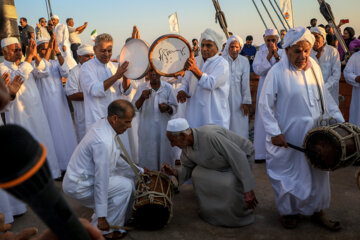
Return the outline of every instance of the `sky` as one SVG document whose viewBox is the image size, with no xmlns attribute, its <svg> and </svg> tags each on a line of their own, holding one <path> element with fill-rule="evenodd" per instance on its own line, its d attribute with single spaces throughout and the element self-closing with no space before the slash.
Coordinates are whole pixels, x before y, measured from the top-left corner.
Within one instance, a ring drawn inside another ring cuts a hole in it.
<svg viewBox="0 0 360 240">
<path fill-rule="evenodd" d="M 76 27 L 88 22 L 88 27 L 80 36 L 83 43 L 92 44 L 90 33 L 95 29 L 99 33 L 110 33 L 114 39 L 113 56 L 118 55 L 125 41 L 131 34 L 133 25 L 137 25 L 141 38 L 150 44 L 160 36 L 170 33 L 168 18 L 172 13 L 177 12 L 180 29 L 180 34 L 190 42 L 194 38 L 200 38 L 200 34 L 207 28 L 211 28 L 223 34 L 225 43 L 226 39 L 219 24 L 215 22 L 215 9 L 211 0 L 95 0 L 51 0 L 52 12 L 60 17 L 60 22 L 65 24 L 66 17 L 72 17 Z M 260 45 L 265 28 L 251 0 L 219 0 L 220 6 L 225 15 L 229 30 L 244 39 L 248 35 L 253 35 L 255 45 Z M 344 26 L 352 26 L 355 30 L 356 36 L 360 35 L 360 19 L 358 14 L 360 7 L 360 0 L 326 0 L 330 4 L 336 21 L 344 18 L 349 19 L 350 23 Z M 326 22 L 320 13 L 318 0 L 293 0 L 293 9 L 295 26 L 308 26 L 310 19 L 314 17 L 318 19 L 318 24 L 322 23 L 326 26 Z M 18 17 L 26 17 L 30 25 L 34 27 L 40 17 L 47 17 L 45 0 L 14 0 Z M 262 5 L 260 0 L 255 0 L 268 26 L 272 25 Z M 270 5 L 268 0 L 263 0 L 271 13 L 279 29 L 283 29 Z"/>
</svg>

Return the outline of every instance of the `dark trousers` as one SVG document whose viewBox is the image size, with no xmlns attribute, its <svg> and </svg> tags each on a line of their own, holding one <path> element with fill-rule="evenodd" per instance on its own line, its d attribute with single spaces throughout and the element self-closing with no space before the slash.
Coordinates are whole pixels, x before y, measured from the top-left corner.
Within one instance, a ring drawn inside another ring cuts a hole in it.
<svg viewBox="0 0 360 240">
<path fill-rule="evenodd" d="M 76 44 L 71 44 L 71 50 L 73 54 L 73 57 L 77 63 L 79 63 L 78 54 L 77 56 L 77 51 L 78 47 L 82 44 L 78 43 L 74 43 Z"/>
</svg>

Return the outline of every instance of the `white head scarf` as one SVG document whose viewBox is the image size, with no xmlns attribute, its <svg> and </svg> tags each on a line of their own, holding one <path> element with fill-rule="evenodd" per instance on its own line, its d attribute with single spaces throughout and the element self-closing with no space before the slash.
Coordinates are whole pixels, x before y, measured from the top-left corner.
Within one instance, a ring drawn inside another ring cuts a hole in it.
<svg viewBox="0 0 360 240">
<path fill-rule="evenodd" d="M 84 44 L 80 46 L 77 50 L 77 54 L 80 56 L 93 54 L 94 56 L 93 46 L 86 44 Z"/>
<path fill-rule="evenodd" d="M 221 51 L 222 47 L 222 39 L 223 39 L 222 35 L 221 35 L 215 31 L 209 28 L 207 28 L 201 35 L 199 44 L 200 43 L 201 45 L 202 40 L 207 39 L 205 40 L 209 40 L 214 41 L 218 49 L 218 54 Z"/>
<path fill-rule="evenodd" d="M 19 42 L 19 40 L 17 38 L 13 37 L 7 37 L 9 38 L 5 38 L 1 40 L 1 47 L 3 48 L 12 44 L 20 43 Z"/>
<path fill-rule="evenodd" d="M 267 36 L 277 36 L 278 38 L 278 34 L 276 30 L 274 29 L 266 29 L 265 32 L 265 36 L 264 34 L 265 38 Z"/>
<path fill-rule="evenodd" d="M 45 37 L 39 37 L 36 41 L 36 43 L 38 46 L 44 43 L 47 43 L 51 40 L 49 38 Z"/>
<path fill-rule="evenodd" d="M 327 36 L 325 29 L 321 27 L 311 27 L 310 32 L 313 33 L 317 33 L 321 35 L 323 35 L 321 36 L 325 39 L 323 40 L 326 40 L 326 34 Z"/>
<path fill-rule="evenodd" d="M 53 15 L 52 14 L 51 19 L 55 19 L 59 20 L 59 16 L 55 15 Z"/>
<path fill-rule="evenodd" d="M 189 129 L 189 125 L 186 119 L 182 118 L 177 118 L 175 119 L 169 120 L 167 125 L 167 129 L 166 130 L 170 132 L 179 132 L 184 131 L 188 129 Z"/>
<path fill-rule="evenodd" d="M 229 57 L 229 48 L 231 43 L 235 41 L 238 41 L 242 50 L 244 43 L 242 38 L 237 35 L 232 35 L 228 40 L 224 49 L 222 53 L 222 55 L 225 59 L 228 55 Z"/>
<path fill-rule="evenodd" d="M 304 27 L 297 27 L 290 29 L 286 34 L 284 38 L 284 42 L 282 46 L 284 49 L 288 47 L 290 47 L 294 45 L 300 41 L 307 41 L 311 44 L 311 48 L 312 47 L 315 41 L 315 39 L 314 37 L 308 29 Z"/>
</svg>

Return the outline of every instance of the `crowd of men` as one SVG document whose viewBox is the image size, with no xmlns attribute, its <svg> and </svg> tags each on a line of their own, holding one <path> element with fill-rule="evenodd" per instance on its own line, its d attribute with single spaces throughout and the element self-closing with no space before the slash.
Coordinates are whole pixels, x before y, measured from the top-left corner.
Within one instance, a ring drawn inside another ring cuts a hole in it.
<svg viewBox="0 0 360 240">
<path fill-rule="evenodd" d="M 288 147 L 288 142 L 300 146 L 307 132 L 316 126 L 320 119 L 331 116 L 339 122 L 345 121 L 339 109 L 339 83 L 341 72 L 341 56 L 331 35 L 331 29 L 318 26 L 312 18 L 311 28 L 297 27 L 278 33 L 273 29 L 266 29 L 263 42 L 258 51 L 252 46 L 253 36 L 246 36 L 246 43 L 237 35 L 232 35 L 223 46 L 223 36 L 211 29 L 207 29 L 201 34 L 199 42 L 193 38 L 193 52 L 185 64 L 185 76 L 177 76 L 177 82 L 161 76 L 151 67 L 143 80 L 133 81 L 124 76 L 131 62 L 117 63 L 112 60 L 113 37 L 106 33 L 98 35 L 93 46 L 82 44 L 78 35 L 86 28 L 87 23 L 75 29 L 72 17 L 66 20 L 67 26 L 59 22 L 60 18 L 54 14 L 47 24 L 45 18 L 40 18 L 35 30 L 27 24 L 26 18 L 21 18 L 21 43 L 17 38 L 9 37 L 0 42 L 5 61 L 0 64 L 1 89 L 8 93 L 10 99 L 2 101 L 5 124 L 19 124 L 47 147 L 47 157 L 53 178 L 63 177 L 63 192 L 95 211 L 91 221 L 108 239 L 118 239 L 127 234 L 125 230 L 114 230 L 110 226 L 124 226 L 129 218 L 135 189 L 135 173 L 127 161 L 136 162 L 138 172 L 147 174 L 151 171 L 160 171 L 177 177 L 179 185 L 191 178 L 199 204 L 199 215 L 206 221 L 215 225 L 235 227 L 244 226 L 254 222 L 253 212 L 257 204 L 254 191 L 256 184 L 252 171 L 253 162 L 266 162 L 266 169 L 275 193 L 275 201 L 284 228 L 296 228 L 299 214 L 309 216 L 330 230 L 340 230 L 340 222 L 331 220 L 323 210 L 330 207 L 329 172 L 318 170 L 309 165 L 304 154 Z M 353 94 L 350 112 L 350 122 L 360 126 L 360 112 L 356 104 L 360 95 L 360 53 L 353 53 L 343 72 L 347 82 L 353 86 Z M 26 212 L 24 204 L 13 199 L 4 192 L 0 192 L 0 211 L 5 212 L 5 222 L 12 222 L 12 216 Z M 250 75 L 251 71 L 260 76 L 256 99 L 254 144 L 249 139 L 249 114 L 252 102 L 250 90 Z M 350 45 L 355 41 L 353 29 L 347 27 L 344 31 L 344 40 L 351 51 L 356 51 Z M 67 99 L 71 101 L 74 112 L 74 127 Z M 134 27 L 132 38 L 139 38 L 138 29 Z M 181 166 L 175 169 L 175 160 L 180 160 Z M 65 88 L 62 79 L 67 79 Z"/>
</svg>

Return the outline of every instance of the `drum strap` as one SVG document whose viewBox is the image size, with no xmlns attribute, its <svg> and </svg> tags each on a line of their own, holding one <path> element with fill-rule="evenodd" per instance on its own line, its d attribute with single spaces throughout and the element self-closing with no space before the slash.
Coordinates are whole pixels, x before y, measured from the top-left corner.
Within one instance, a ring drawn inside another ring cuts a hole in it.
<svg viewBox="0 0 360 240">
<path fill-rule="evenodd" d="M 116 137 L 119 144 L 122 150 L 125 155 L 121 154 L 120 155 L 130 166 L 134 173 L 137 179 L 140 179 L 141 173 L 141 172 L 130 159 L 129 155 L 122 142 L 119 136 Z"/>
<path fill-rule="evenodd" d="M 324 115 L 325 111 L 324 101 L 323 96 L 322 94 L 320 85 L 317 77 L 316 76 L 316 75 L 312 66 L 311 65 L 311 70 L 314 77 L 316 81 L 318 93 L 320 98 L 321 109 L 322 111 L 322 115 Z"/>
</svg>

